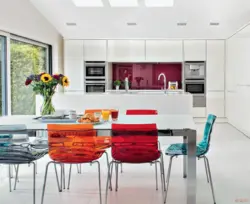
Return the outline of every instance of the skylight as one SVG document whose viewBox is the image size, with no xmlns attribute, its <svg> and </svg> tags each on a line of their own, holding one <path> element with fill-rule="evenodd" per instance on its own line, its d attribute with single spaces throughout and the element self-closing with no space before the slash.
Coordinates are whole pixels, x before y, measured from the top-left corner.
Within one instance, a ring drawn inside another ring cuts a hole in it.
<svg viewBox="0 0 250 204">
<path fill-rule="evenodd" d="M 72 0 L 74 4 L 78 7 L 103 7 L 103 3 L 102 0 Z"/>
<path fill-rule="evenodd" d="M 173 7 L 174 5 L 174 0 L 145 0 L 145 5 L 148 7 Z"/>
</svg>

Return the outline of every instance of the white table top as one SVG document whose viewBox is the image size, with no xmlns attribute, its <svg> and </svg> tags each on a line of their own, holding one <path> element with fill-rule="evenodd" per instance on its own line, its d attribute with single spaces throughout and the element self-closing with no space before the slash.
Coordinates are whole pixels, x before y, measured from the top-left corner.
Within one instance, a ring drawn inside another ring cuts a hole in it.
<svg viewBox="0 0 250 204">
<path fill-rule="evenodd" d="M 193 119 L 192 115 L 161 115 L 139 116 L 135 116 L 119 115 L 119 120 L 115 123 L 128 124 L 148 124 L 153 123 L 157 124 L 158 131 L 159 130 L 164 130 L 169 129 L 173 130 L 190 129 L 196 130 L 196 126 Z M 43 123 L 38 120 L 33 120 L 37 116 L 31 115 L 27 115 L 25 116 L 4 116 L 0 117 L 0 130 L 1 128 L 1 124 L 3 128 L 5 124 L 6 125 L 25 125 L 28 130 L 38 130 L 47 129 L 47 123 Z M 106 122 L 106 123 L 95 125 L 94 128 L 98 130 L 98 129 L 103 130 L 107 130 L 111 129 L 111 122 Z"/>
</svg>

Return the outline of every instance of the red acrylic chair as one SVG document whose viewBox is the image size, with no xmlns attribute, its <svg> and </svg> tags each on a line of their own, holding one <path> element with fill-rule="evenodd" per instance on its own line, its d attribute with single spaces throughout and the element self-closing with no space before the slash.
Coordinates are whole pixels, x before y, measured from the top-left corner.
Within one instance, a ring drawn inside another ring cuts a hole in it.
<svg viewBox="0 0 250 204">
<path fill-rule="evenodd" d="M 51 163 L 58 164 L 61 166 L 61 178 L 60 189 L 62 190 L 63 186 L 63 182 L 65 179 L 64 164 L 70 164 L 69 174 L 68 187 L 69 189 L 71 170 L 72 164 L 94 163 L 98 164 L 99 191 L 100 200 L 100 204 L 102 203 L 101 194 L 100 164 L 98 160 L 105 152 L 105 150 L 101 148 L 100 150 L 100 144 L 96 140 L 96 132 L 93 128 L 93 125 L 85 124 L 64 125 L 54 124 L 48 124 L 48 135 L 49 155 L 52 160 L 47 164 L 45 174 L 42 195 L 42 199 L 41 204 L 43 204 L 48 170 L 48 168 Z M 107 161 L 108 161 L 108 157 L 106 153 Z M 56 175 L 57 177 L 57 170 Z"/>
<path fill-rule="evenodd" d="M 126 115 L 158 115 L 158 111 L 157 110 L 145 109 L 130 109 L 132 110 L 127 110 L 126 113 Z"/>
<path fill-rule="evenodd" d="M 116 181 L 115 190 L 118 191 L 118 170 L 119 164 L 124 163 L 136 164 L 149 163 L 155 163 L 156 169 L 157 172 L 157 163 L 160 167 L 161 177 L 162 191 L 166 190 L 165 189 L 165 183 L 164 181 L 165 177 L 163 165 L 163 157 L 161 152 L 158 146 L 158 133 L 156 124 L 112 124 L 112 144 L 111 148 L 112 156 L 113 160 L 110 162 L 107 182 L 106 191 L 106 202 L 107 204 L 108 185 L 112 177 L 112 172 L 113 164 L 115 164 L 116 177 Z M 156 186 L 158 186 L 158 181 L 156 176 Z"/>
</svg>

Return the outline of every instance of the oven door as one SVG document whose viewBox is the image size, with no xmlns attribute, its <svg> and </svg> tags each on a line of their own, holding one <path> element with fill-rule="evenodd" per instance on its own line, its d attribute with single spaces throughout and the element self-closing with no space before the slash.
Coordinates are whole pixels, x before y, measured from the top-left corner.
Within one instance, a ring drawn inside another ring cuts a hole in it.
<svg viewBox="0 0 250 204">
<path fill-rule="evenodd" d="M 205 95 L 205 83 L 202 79 L 202 81 L 194 80 L 196 81 L 186 81 L 185 84 L 185 92 L 186 92 L 197 95 Z"/>
<path fill-rule="evenodd" d="M 89 65 L 87 66 L 86 67 L 85 73 L 86 78 L 93 77 L 103 77 L 104 79 L 105 75 L 105 66 L 99 65 L 101 66 L 95 65 L 97 66 L 93 65 L 94 66 Z"/>
<path fill-rule="evenodd" d="M 87 81 L 85 87 L 85 92 L 88 93 L 104 93 L 105 91 L 105 86 L 106 88 L 105 82 L 101 82 L 93 81 L 94 82 Z"/>
</svg>

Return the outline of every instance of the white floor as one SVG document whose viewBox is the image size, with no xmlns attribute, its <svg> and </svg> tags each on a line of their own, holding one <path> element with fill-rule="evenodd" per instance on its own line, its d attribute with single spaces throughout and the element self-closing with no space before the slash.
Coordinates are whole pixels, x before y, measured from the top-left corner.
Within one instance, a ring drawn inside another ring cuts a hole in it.
<svg viewBox="0 0 250 204">
<path fill-rule="evenodd" d="M 238 199 L 243 199 L 246 203 L 250 203 L 250 161 L 249 157 L 250 153 L 250 140 L 234 128 L 228 124 L 216 124 L 213 132 L 210 151 L 208 155 L 210 162 L 213 179 L 217 202 L 217 204 L 233 204 L 237 203 Z M 112 204 L 128 204 L 132 203 L 141 204 L 161 204 L 161 191 L 156 191 L 155 186 L 155 180 L 154 167 L 144 163 L 144 165 L 123 165 L 124 173 L 120 174 L 119 181 L 119 188 L 118 192 L 110 192 L 108 202 Z M 71 203 L 92 204 L 99 204 L 97 172 L 97 166 L 82 165 L 82 174 L 77 174 L 76 166 L 73 167 L 72 176 L 71 189 L 58 193 L 53 166 L 51 166 L 45 196 L 45 204 L 67 204 Z M 0 188 L 0 204 L 32 204 L 32 169 L 24 165 L 20 167 L 20 182 L 18 183 L 17 190 L 10 193 L 7 180 Z M 174 159 L 167 203 L 174 204 L 180 204 L 185 203 L 185 179 L 182 178 L 182 158 Z M 210 187 L 206 180 L 204 165 L 203 161 L 198 161 L 197 176 L 197 204 L 213 204 Z M 40 203 L 45 164 L 50 160 L 46 157 L 38 162 L 37 189 L 37 203 Z M 104 202 L 104 192 L 105 188 L 107 171 L 105 158 L 101 159 L 103 199 Z M 166 148 L 170 143 L 181 142 L 181 138 L 171 138 L 160 138 L 162 148 Z M 198 124 L 200 135 L 202 132 L 204 124 Z M 165 155 L 165 168 L 167 169 L 169 158 Z"/>
</svg>

